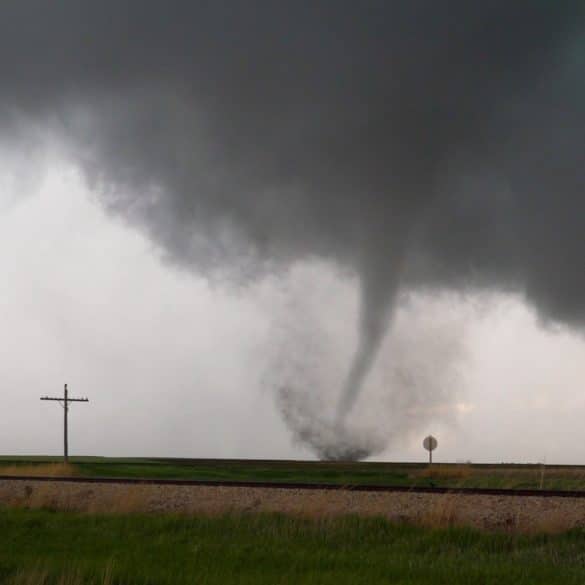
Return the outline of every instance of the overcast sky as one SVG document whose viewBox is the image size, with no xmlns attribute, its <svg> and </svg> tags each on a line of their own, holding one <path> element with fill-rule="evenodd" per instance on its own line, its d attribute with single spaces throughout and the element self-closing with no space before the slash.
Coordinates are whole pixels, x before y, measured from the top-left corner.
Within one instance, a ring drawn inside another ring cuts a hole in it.
<svg viewBox="0 0 585 585">
<path fill-rule="evenodd" d="M 66 381 L 74 395 L 88 396 L 92 402 L 72 407 L 71 442 L 74 454 L 106 455 L 277 458 L 311 458 L 314 454 L 296 443 L 277 411 L 270 373 L 281 356 L 275 356 L 274 345 L 284 337 L 314 341 L 325 361 L 322 367 L 343 370 L 338 363 L 351 354 L 358 315 L 356 281 L 317 262 L 296 268 L 291 274 L 236 290 L 210 287 L 203 278 L 165 263 L 156 247 L 117 217 L 107 217 L 77 171 L 56 157 L 35 185 L 13 180 L 10 165 L 3 167 L 0 207 L 0 272 L 3 281 L 0 314 L 3 413 L 0 437 L 2 454 L 57 454 L 61 452 L 62 412 L 57 404 L 39 402 L 40 395 L 58 395 Z M 582 432 L 585 413 L 585 343 L 574 334 L 539 326 L 531 309 L 518 298 L 493 295 L 489 298 L 422 300 L 414 313 L 427 312 L 425 319 L 407 311 L 397 320 L 411 332 L 404 351 L 428 352 L 432 360 L 440 360 L 446 344 L 454 350 L 443 359 L 456 373 L 444 383 L 454 383 L 433 415 L 402 436 L 395 436 L 392 408 L 375 414 L 356 410 L 356 415 L 383 433 L 387 419 L 389 444 L 376 460 L 424 459 L 420 441 L 430 431 L 439 438 L 438 460 L 507 461 L 545 461 L 549 463 L 583 463 Z M 382 387 L 369 386 L 361 400 L 380 406 L 393 389 L 384 386 L 382 374 L 374 377 Z M 382 350 L 375 373 L 392 357 Z M 429 339 L 438 340 L 443 349 L 426 348 Z"/>
<path fill-rule="evenodd" d="M 581 0 L 417 0 L 285 0 L 173 1 L 7 0 L 0 6 L 0 339 L 4 421 L 0 428 L 0 453 L 59 453 L 61 446 L 60 407 L 37 399 L 60 392 L 65 384 L 92 402 L 72 407 L 72 448 L 79 454 L 230 457 L 423 459 L 421 440 L 430 431 L 439 438 L 438 460 L 580 462 L 583 406 L 585 301 L 584 242 L 585 190 L 585 9 Z"/>
</svg>

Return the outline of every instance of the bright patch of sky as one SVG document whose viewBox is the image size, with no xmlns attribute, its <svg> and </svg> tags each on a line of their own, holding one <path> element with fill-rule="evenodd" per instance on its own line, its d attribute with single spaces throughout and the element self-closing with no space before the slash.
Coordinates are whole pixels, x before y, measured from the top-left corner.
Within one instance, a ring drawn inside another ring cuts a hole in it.
<svg viewBox="0 0 585 585">
<path fill-rule="evenodd" d="M 73 406 L 71 417 L 72 453 L 88 455 L 283 458 L 312 458 L 310 451 L 295 442 L 279 413 L 268 379 L 274 382 L 274 346 L 300 342 L 292 357 L 303 364 L 304 341 L 311 339 L 323 357 L 319 367 L 330 372 L 322 379 L 342 380 L 355 345 L 358 304 L 355 281 L 318 262 L 298 265 L 283 279 L 269 279 L 248 288 L 229 291 L 210 286 L 201 276 L 166 265 L 151 242 L 118 219 L 105 215 L 76 171 L 61 162 L 54 162 L 46 175 L 26 184 L 14 181 L 9 162 L 0 178 L 0 381 L 3 401 L 0 452 L 8 454 L 61 453 L 61 411 L 57 405 L 39 402 L 40 395 L 59 393 L 67 381 L 73 394 L 90 397 L 90 404 Z M 440 439 L 435 460 L 510 461 L 545 461 L 549 463 L 583 463 L 581 435 L 585 413 L 585 342 L 567 329 L 544 328 L 519 297 L 490 296 L 473 298 L 438 295 L 423 297 L 400 311 L 357 406 L 355 416 L 383 433 L 387 414 L 390 443 L 377 460 L 425 460 L 421 440 L 429 431 Z M 401 428 L 388 409 L 400 399 L 392 385 L 396 371 L 388 372 L 394 358 L 402 367 L 400 375 L 416 377 L 416 384 L 435 383 L 442 363 L 456 365 L 453 384 L 420 421 L 421 403 L 410 404 L 405 412 L 418 421 L 413 432 L 396 433 Z M 332 383 L 331 405 L 340 386 Z M 456 346 L 456 353 L 443 353 Z"/>
</svg>

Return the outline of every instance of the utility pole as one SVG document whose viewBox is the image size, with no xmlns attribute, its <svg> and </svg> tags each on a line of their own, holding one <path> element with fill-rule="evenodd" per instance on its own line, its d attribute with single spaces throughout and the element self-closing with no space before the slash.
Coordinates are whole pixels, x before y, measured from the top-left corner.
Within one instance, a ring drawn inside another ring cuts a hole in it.
<svg viewBox="0 0 585 585">
<path fill-rule="evenodd" d="M 68 419 L 69 403 L 74 402 L 89 402 L 88 398 L 70 398 L 68 394 L 68 387 L 66 383 L 64 386 L 64 397 L 49 397 L 47 396 L 39 398 L 44 401 L 57 401 L 64 408 L 64 462 L 68 463 L 69 459 L 68 446 Z"/>
</svg>

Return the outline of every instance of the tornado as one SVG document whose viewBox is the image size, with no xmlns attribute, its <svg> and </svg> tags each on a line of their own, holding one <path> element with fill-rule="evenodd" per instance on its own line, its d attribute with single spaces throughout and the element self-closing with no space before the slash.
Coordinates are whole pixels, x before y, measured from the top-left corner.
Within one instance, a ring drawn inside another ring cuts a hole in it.
<svg viewBox="0 0 585 585">
<path fill-rule="evenodd" d="M 3 2 L 0 23 L 0 147 L 9 149 L 24 177 L 41 168 L 45 161 L 40 144 L 44 139 L 87 179 L 101 208 L 147 236 L 165 261 L 214 281 L 238 286 L 287 273 L 294 266 L 317 259 L 338 267 L 360 287 L 357 347 L 331 416 L 344 426 L 354 414 L 403 290 L 467 290 L 469 283 L 492 290 L 518 290 L 542 317 L 580 330 L 585 324 L 584 238 L 585 128 L 585 8 L 582 0 L 405 0 L 358 2 L 351 0 L 235 0 L 224 2 L 129 0 L 102 2 L 23 0 Z"/>
</svg>

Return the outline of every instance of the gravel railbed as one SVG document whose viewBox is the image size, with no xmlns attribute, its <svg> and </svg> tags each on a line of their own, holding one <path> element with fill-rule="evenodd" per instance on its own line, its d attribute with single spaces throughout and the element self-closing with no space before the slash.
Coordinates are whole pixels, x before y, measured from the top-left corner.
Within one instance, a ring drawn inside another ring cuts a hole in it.
<svg viewBox="0 0 585 585">
<path fill-rule="evenodd" d="M 346 515 L 380 516 L 395 521 L 402 521 L 442 526 L 450 524 L 466 525 L 490 529 L 511 529 L 555 531 L 585 526 L 585 498 L 463 494 L 443 494 L 408 492 L 371 492 L 346 489 L 327 490 L 319 489 L 192 485 L 160 485 L 146 484 L 132 485 L 75 481 L 41 481 L 33 479 L 10 480 L 0 479 L 0 504 L 102 513 L 148 512 L 182 514 L 211 514 L 265 512 L 274 512 L 312 517 L 324 517 Z"/>
</svg>

